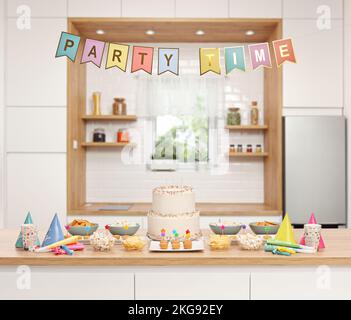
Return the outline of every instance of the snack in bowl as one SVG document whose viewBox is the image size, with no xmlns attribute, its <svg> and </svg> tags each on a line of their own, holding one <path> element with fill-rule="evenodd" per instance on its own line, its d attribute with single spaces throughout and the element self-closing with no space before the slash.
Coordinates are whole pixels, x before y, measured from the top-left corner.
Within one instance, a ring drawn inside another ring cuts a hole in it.
<svg viewBox="0 0 351 320">
<path fill-rule="evenodd" d="M 209 241 L 209 245 L 212 250 L 222 250 L 229 249 L 231 244 L 231 240 L 229 236 L 223 235 L 211 235 Z"/>
<path fill-rule="evenodd" d="M 122 242 L 125 249 L 129 251 L 134 250 L 142 250 L 145 245 L 147 243 L 138 236 L 131 236 Z"/>
<path fill-rule="evenodd" d="M 141 226 L 137 223 L 131 223 L 127 221 L 118 221 L 114 224 L 106 225 L 105 228 L 109 230 L 113 235 L 126 236 L 133 236 L 137 232 L 140 227 Z"/>
<path fill-rule="evenodd" d="M 210 228 L 215 234 L 224 235 L 235 235 L 240 232 L 241 228 L 242 228 L 242 224 L 234 222 L 229 222 L 223 221 L 225 222 L 211 223 L 209 224 Z"/>
<path fill-rule="evenodd" d="M 75 219 L 69 224 L 65 227 L 68 232 L 73 236 L 79 235 L 80 236 L 89 236 L 93 234 L 98 228 L 99 225 L 95 223 L 92 223 L 87 220 Z"/>
<path fill-rule="evenodd" d="M 262 246 L 264 242 L 264 241 L 261 237 L 248 233 L 238 236 L 238 240 L 241 248 L 245 250 L 259 250 Z"/>
<path fill-rule="evenodd" d="M 253 232 L 258 235 L 269 234 L 267 235 L 272 235 L 277 233 L 280 225 L 279 224 L 267 221 L 261 221 L 263 222 L 258 222 L 250 223 L 250 227 Z"/>
<path fill-rule="evenodd" d="M 94 250 L 99 251 L 107 251 L 111 250 L 115 243 L 115 239 L 107 230 L 101 229 L 97 231 L 90 237 L 90 242 L 94 249 Z"/>
</svg>

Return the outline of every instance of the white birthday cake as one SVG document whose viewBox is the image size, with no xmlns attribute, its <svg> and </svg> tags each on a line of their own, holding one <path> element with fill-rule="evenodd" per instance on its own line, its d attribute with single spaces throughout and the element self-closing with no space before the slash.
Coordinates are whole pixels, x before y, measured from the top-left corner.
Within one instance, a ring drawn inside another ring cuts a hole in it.
<svg viewBox="0 0 351 320">
<path fill-rule="evenodd" d="M 188 186 L 163 186 L 153 189 L 153 195 L 152 209 L 148 214 L 148 236 L 152 239 L 159 240 L 161 236 L 161 230 L 166 229 L 166 238 L 171 238 L 173 234 L 173 230 L 176 230 L 181 237 L 189 230 L 193 238 L 197 238 L 201 235 L 200 228 L 200 214 L 195 208 L 195 195 L 193 189 Z"/>
</svg>

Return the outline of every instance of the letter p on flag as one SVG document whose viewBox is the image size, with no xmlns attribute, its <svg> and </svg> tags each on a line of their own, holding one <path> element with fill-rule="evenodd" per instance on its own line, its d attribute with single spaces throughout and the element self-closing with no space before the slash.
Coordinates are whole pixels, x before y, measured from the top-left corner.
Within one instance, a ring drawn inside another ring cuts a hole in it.
<svg viewBox="0 0 351 320">
<path fill-rule="evenodd" d="M 70 60 L 74 62 L 76 57 L 80 41 L 80 37 L 69 33 L 63 32 L 62 31 L 61 35 L 56 53 L 55 57 L 57 58 L 58 57 L 67 56 Z"/>
<path fill-rule="evenodd" d="M 295 63 L 296 63 L 296 59 L 293 46 L 292 39 L 283 39 L 279 40 L 273 41 L 273 45 L 276 61 L 278 67 L 284 63 L 285 61 L 289 61 Z"/>
</svg>

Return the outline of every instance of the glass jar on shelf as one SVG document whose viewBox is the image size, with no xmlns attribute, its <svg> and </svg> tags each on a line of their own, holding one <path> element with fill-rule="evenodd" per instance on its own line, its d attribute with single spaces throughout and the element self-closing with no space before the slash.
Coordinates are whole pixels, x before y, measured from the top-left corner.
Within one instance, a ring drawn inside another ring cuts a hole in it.
<svg viewBox="0 0 351 320">
<path fill-rule="evenodd" d="M 252 101 L 250 115 L 251 125 L 258 125 L 259 123 L 259 112 L 258 105 L 257 101 Z"/>
<path fill-rule="evenodd" d="M 117 142 L 120 143 L 129 143 L 129 133 L 127 129 L 121 128 L 123 129 L 119 129 L 117 133 Z"/>
<path fill-rule="evenodd" d="M 227 120 L 227 125 L 232 126 L 237 126 L 241 125 L 241 117 L 240 108 L 233 107 L 228 109 Z"/>
<path fill-rule="evenodd" d="M 240 153 L 244 152 L 243 151 L 243 149 L 242 144 L 238 144 L 237 148 L 237 152 Z"/>
<path fill-rule="evenodd" d="M 102 128 L 96 128 L 95 130 L 94 128 L 93 137 L 93 142 L 98 142 L 96 143 L 101 142 L 99 143 L 103 142 L 106 142 L 106 137 L 105 130 Z"/>
<path fill-rule="evenodd" d="M 246 147 L 246 152 L 248 153 L 252 153 L 253 151 L 252 145 L 250 144 L 249 143 Z"/>
<path fill-rule="evenodd" d="M 230 153 L 235 153 L 236 151 L 235 145 L 233 144 L 231 144 L 230 147 Z"/>
<path fill-rule="evenodd" d="M 258 153 L 262 153 L 263 152 L 262 145 L 261 144 L 257 144 L 256 147 L 255 152 Z"/>
</svg>

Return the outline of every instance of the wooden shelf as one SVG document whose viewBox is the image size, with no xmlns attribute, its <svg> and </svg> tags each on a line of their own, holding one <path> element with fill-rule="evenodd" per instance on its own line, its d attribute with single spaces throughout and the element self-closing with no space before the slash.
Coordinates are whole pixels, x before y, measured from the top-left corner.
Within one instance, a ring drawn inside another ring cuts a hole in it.
<svg viewBox="0 0 351 320">
<path fill-rule="evenodd" d="M 225 129 L 232 130 L 242 131 L 249 130 L 266 130 L 268 129 L 268 125 L 226 125 Z"/>
<path fill-rule="evenodd" d="M 196 203 L 196 209 L 200 211 L 200 216 L 252 216 L 256 217 L 261 216 L 279 216 L 282 214 L 281 210 L 276 209 L 262 203 L 253 203 L 249 204 L 245 203 L 241 204 L 231 203 Z M 152 205 L 151 203 L 86 203 L 86 204 L 75 209 L 69 210 L 68 215 L 78 215 L 95 216 L 99 215 L 106 216 L 146 216 Z M 131 207 L 127 210 L 101 210 L 102 208 L 113 205 L 126 205 Z"/>
<path fill-rule="evenodd" d="M 136 145 L 131 143 L 126 143 L 108 142 L 103 142 L 99 143 L 95 142 L 85 142 L 80 145 L 83 147 L 90 147 L 107 148 L 119 148 L 123 147 L 128 146 L 134 147 Z"/>
<path fill-rule="evenodd" d="M 229 157 L 234 157 L 243 158 L 247 157 L 248 158 L 268 157 L 268 153 L 264 152 L 260 153 L 251 152 L 253 153 L 242 152 L 244 153 L 233 152 L 229 152 Z"/>
<path fill-rule="evenodd" d="M 81 117 L 83 118 L 82 119 L 86 121 L 135 121 L 137 120 L 137 116 L 135 115 L 98 115 L 100 116 L 92 115 L 85 115 Z"/>
</svg>

